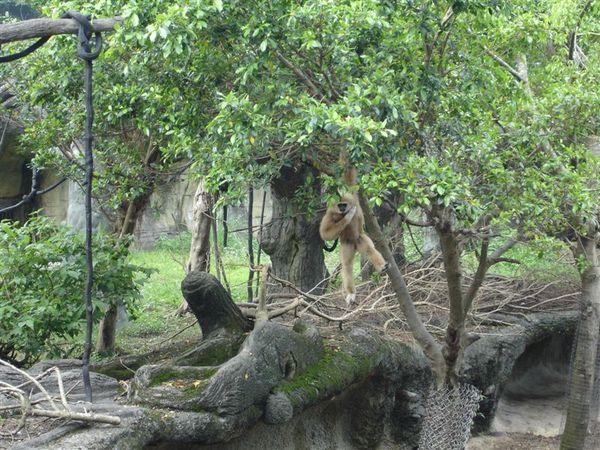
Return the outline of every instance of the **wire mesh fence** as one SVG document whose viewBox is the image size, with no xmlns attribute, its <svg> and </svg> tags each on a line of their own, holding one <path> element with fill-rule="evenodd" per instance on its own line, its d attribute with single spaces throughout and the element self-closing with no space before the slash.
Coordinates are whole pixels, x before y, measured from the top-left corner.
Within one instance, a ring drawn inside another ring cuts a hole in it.
<svg viewBox="0 0 600 450">
<path fill-rule="evenodd" d="M 471 385 L 462 384 L 458 386 L 431 390 L 426 403 L 426 412 L 423 422 L 419 446 L 419 450 L 463 450 L 470 436 L 470 430 L 479 406 L 481 395 L 478 389 Z"/>
</svg>

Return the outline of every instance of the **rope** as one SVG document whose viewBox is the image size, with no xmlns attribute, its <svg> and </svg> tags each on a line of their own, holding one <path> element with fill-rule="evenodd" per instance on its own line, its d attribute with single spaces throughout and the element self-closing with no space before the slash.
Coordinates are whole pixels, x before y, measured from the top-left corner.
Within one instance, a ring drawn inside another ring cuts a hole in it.
<svg viewBox="0 0 600 450">
<path fill-rule="evenodd" d="M 93 327 L 93 311 L 92 298 L 93 276 L 92 241 L 92 209 L 91 204 L 93 165 L 92 143 L 93 139 L 92 131 L 93 123 L 92 62 L 98 57 L 102 50 L 102 37 L 100 32 L 95 32 L 89 17 L 74 11 L 69 11 L 61 17 L 75 20 L 79 24 L 77 56 L 85 61 L 84 78 L 86 121 L 84 142 L 85 164 L 85 178 L 86 182 L 85 197 L 85 216 L 86 222 L 85 243 L 87 275 L 84 298 L 86 313 L 86 331 L 82 364 L 82 372 L 86 401 L 92 402 L 92 392 L 89 371 L 89 363 L 91 351 L 91 343 Z M 43 37 L 21 52 L 0 57 L 0 63 L 14 61 L 32 53 L 48 41 L 49 37 Z M 21 202 L 8 208 L 3 211 L 17 208 L 27 202 L 32 201 L 38 193 L 37 188 L 37 170 L 34 169 L 34 175 L 30 194 L 26 195 Z M 93 49 L 90 40 L 93 33 L 95 38 Z M 55 188 L 65 180 L 61 180 L 51 188 Z"/>
<path fill-rule="evenodd" d="M 93 159 L 92 147 L 93 137 L 92 133 L 93 121 L 92 65 L 93 60 L 98 57 L 102 49 L 102 38 L 100 32 L 95 32 L 95 42 L 93 51 L 90 41 L 93 31 L 89 17 L 73 11 L 68 11 L 62 18 L 71 18 L 79 22 L 79 30 L 78 35 L 79 43 L 77 51 L 77 56 L 85 61 L 84 78 L 86 121 L 84 142 L 85 164 L 85 217 L 86 221 L 85 240 L 87 275 L 84 298 L 86 313 L 86 330 L 83 356 L 82 361 L 82 372 L 86 401 L 92 402 L 92 391 L 89 372 L 89 363 L 92 345 L 93 319 L 92 291 L 93 283 L 92 236 L 92 193 Z"/>
<path fill-rule="evenodd" d="M 338 244 L 338 239 L 336 239 L 331 246 L 328 246 L 326 242 L 324 240 L 323 243 L 323 249 L 328 252 L 333 252 L 336 248 Z"/>
<path fill-rule="evenodd" d="M 45 44 L 49 40 L 50 36 L 46 37 L 43 37 L 30 46 L 23 50 L 19 52 L 10 55 L 0 56 L 0 63 L 11 62 L 22 58 L 32 53 Z"/>
</svg>

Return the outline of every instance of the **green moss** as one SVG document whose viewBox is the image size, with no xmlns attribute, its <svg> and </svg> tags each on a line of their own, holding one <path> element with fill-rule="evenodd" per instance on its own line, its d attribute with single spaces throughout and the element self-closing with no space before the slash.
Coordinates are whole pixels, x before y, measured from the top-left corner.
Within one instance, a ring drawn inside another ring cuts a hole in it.
<svg viewBox="0 0 600 450">
<path fill-rule="evenodd" d="M 227 361 L 233 357 L 238 353 L 241 342 L 234 342 L 228 345 L 215 346 L 208 351 L 204 353 L 201 358 L 198 358 L 197 363 L 198 364 L 209 366 L 214 366 L 219 365 Z"/>
<path fill-rule="evenodd" d="M 202 380 L 198 380 L 188 386 L 184 388 L 182 392 L 185 399 L 192 399 L 198 397 L 202 393 L 209 383 L 209 379 L 204 379 Z"/>
<path fill-rule="evenodd" d="M 201 344 L 198 348 L 177 359 L 176 365 L 203 366 L 217 366 L 227 361 L 238 354 L 239 349 L 246 337 L 244 334 L 233 338 L 225 343 L 210 343 L 210 341 L 205 341 L 204 345 Z"/>
<path fill-rule="evenodd" d="M 280 388 L 281 391 L 288 394 L 295 392 L 309 401 L 316 400 L 321 395 L 333 394 L 342 390 L 347 386 L 362 376 L 366 376 L 373 368 L 373 362 L 372 358 L 366 355 L 355 357 L 342 351 L 332 348 L 326 348 L 322 359 L 314 365 L 308 367 L 306 371 L 295 378 L 282 384 Z"/>
</svg>

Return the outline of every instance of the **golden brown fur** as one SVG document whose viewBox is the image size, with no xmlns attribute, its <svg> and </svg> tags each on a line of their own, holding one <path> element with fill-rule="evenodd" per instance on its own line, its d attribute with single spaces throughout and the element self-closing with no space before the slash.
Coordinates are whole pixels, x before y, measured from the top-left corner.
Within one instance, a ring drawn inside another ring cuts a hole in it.
<svg viewBox="0 0 600 450">
<path fill-rule="evenodd" d="M 320 234 L 323 240 L 332 240 L 339 238 L 341 246 L 340 256 L 342 271 L 343 288 L 346 294 L 346 302 L 350 305 L 355 299 L 355 290 L 352 272 L 352 264 L 356 252 L 366 255 L 377 271 L 382 272 L 388 265 L 382 256 L 375 248 L 372 241 L 364 231 L 364 216 L 356 195 L 352 193 L 344 193 L 339 202 L 328 208 L 320 224 Z M 345 172 L 344 179 L 349 186 L 356 184 L 356 171 L 353 167 Z"/>
</svg>

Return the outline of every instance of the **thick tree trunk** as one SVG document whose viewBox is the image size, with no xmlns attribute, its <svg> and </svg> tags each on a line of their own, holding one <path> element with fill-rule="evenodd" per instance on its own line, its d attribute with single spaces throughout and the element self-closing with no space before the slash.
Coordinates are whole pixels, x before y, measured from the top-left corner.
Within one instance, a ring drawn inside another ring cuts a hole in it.
<svg viewBox="0 0 600 450">
<path fill-rule="evenodd" d="M 200 180 L 194 198 L 193 215 L 192 238 L 189 257 L 186 267 L 186 272 L 188 273 L 194 270 L 204 271 L 208 271 L 210 267 L 210 232 L 212 220 L 213 197 L 205 191 L 203 182 Z"/>
<path fill-rule="evenodd" d="M 272 182 L 272 208 L 273 212 L 271 222 L 265 226 L 260 235 L 261 247 L 271 258 L 272 272 L 278 277 L 289 281 L 306 293 L 312 290 L 312 294 L 321 294 L 324 286 L 318 284 L 326 277 L 326 270 L 323 253 L 323 242 L 319 234 L 319 225 L 320 217 L 311 217 L 305 212 L 294 208 L 292 199 L 297 189 L 304 185 L 307 176 L 311 175 L 316 179 L 315 175 L 309 167 L 302 167 L 299 171 L 289 168 L 283 168 L 280 178 Z M 282 292 L 291 292 L 286 288 L 276 285 L 268 285 L 269 293 Z M 314 186 L 315 195 L 319 195 L 319 186 Z"/>
<path fill-rule="evenodd" d="M 96 351 L 100 356 L 105 356 L 113 354 L 115 350 L 116 330 L 118 306 L 115 302 L 111 302 L 104 316 L 99 325 L 98 333 L 98 337 L 96 345 Z"/>
<path fill-rule="evenodd" d="M 221 329 L 226 329 L 238 333 L 246 332 L 252 330 L 252 323 L 242 315 L 240 310 L 218 280 L 211 274 L 196 270 L 187 274 L 181 285 L 183 295 L 197 319 L 205 338 Z"/>
<path fill-rule="evenodd" d="M 177 358 L 173 363 L 175 365 L 214 366 L 222 364 L 238 353 L 239 347 L 245 338 L 245 333 L 252 329 L 253 325 L 251 321 L 244 317 L 241 311 L 233 301 L 230 295 L 215 277 L 209 273 L 195 270 L 187 274 L 181 285 L 183 295 L 192 312 L 196 317 L 202 332 L 202 340 L 196 348 Z"/>
<path fill-rule="evenodd" d="M 447 218 L 437 227 L 444 265 L 444 269 L 448 291 L 450 309 L 443 353 L 446 364 L 445 384 L 452 386 L 458 382 L 458 370 L 461 364 L 463 345 L 465 334 L 465 323 L 466 313 L 464 309 L 464 304 L 462 290 L 462 273 L 460 265 L 460 249 L 452 228 L 451 219 Z"/>
<path fill-rule="evenodd" d="M 590 410 L 593 389 L 598 375 L 594 373 L 597 354 L 598 338 L 600 323 L 600 263 L 598 259 L 597 240 L 584 237 L 579 238 L 580 245 L 575 254 L 576 259 L 585 257 L 586 267 L 581 275 L 582 285 L 582 309 L 576 344 L 575 355 L 572 370 L 568 407 L 565 427 L 560 446 L 560 450 L 579 450 L 584 449 L 590 418 Z"/>
</svg>

